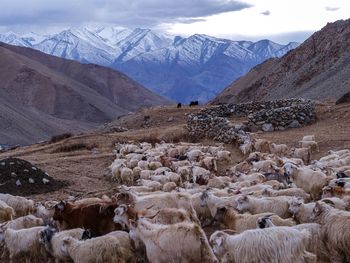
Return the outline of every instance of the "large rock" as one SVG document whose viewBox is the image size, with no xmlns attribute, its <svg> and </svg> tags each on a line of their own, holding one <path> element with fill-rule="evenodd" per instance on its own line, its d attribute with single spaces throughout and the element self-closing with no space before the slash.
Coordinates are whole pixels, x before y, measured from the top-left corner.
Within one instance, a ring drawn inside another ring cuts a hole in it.
<svg viewBox="0 0 350 263">
<path fill-rule="evenodd" d="M 262 130 L 266 132 L 270 132 L 274 131 L 274 128 L 272 124 L 270 123 L 266 123 L 262 125 Z"/>
</svg>

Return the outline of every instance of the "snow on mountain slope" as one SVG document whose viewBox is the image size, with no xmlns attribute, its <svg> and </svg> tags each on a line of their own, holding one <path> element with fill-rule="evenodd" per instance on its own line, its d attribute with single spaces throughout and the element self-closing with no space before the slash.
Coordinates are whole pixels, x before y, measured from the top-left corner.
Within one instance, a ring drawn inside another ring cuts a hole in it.
<svg viewBox="0 0 350 263">
<path fill-rule="evenodd" d="M 138 28 L 131 30 L 126 28 L 96 25 L 95 26 L 76 28 L 65 30 L 57 34 L 49 36 L 41 36 L 34 33 L 29 33 L 21 36 L 13 33 L 0 35 L 0 41 L 16 45 L 34 48 L 49 54 L 86 63 L 92 63 L 111 67 L 120 70 L 150 89 L 166 97 L 186 103 L 191 100 L 198 100 L 202 102 L 210 100 L 236 79 L 246 73 L 253 67 L 271 57 L 280 57 L 300 44 L 292 42 L 287 45 L 281 45 L 268 40 L 262 40 L 257 42 L 245 41 L 235 41 L 197 34 L 186 38 L 178 36 L 174 37 L 157 33 L 149 29 Z"/>
</svg>

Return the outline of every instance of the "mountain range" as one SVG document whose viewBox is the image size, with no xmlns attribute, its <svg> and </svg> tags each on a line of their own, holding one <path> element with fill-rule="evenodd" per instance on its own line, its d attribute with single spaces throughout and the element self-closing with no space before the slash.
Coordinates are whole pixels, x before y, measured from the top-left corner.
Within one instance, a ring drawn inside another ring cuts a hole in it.
<svg viewBox="0 0 350 263">
<path fill-rule="evenodd" d="M 153 93 L 134 81 L 124 74 L 112 69 L 92 64 L 85 64 L 48 55 L 37 50 L 0 43 L 0 77 L 1 81 L 0 90 L 0 144 L 26 144 L 49 138 L 50 136 L 66 132 L 79 132 L 88 130 L 115 119 L 119 116 L 133 112 L 143 107 L 166 104 L 170 102 L 160 96 Z"/>
<path fill-rule="evenodd" d="M 350 19 L 329 23 L 319 31 L 315 33 L 298 47 L 281 58 L 276 58 L 270 59 L 250 70 L 250 72 L 237 80 L 226 88 L 212 103 L 232 103 L 263 100 L 271 100 L 285 98 L 299 97 L 320 100 L 333 100 L 346 101 L 350 93 Z"/>
<path fill-rule="evenodd" d="M 272 57 L 280 57 L 298 46 L 298 43 L 292 42 L 286 45 L 281 45 L 268 40 L 262 40 L 257 42 L 245 41 L 235 41 L 196 34 L 186 38 L 178 36 L 174 37 L 147 29 L 137 28 L 133 30 L 116 27 L 95 26 L 89 27 L 68 29 L 53 35 L 40 35 L 33 32 L 20 35 L 11 32 L 0 35 L 0 41 L 14 45 L 33 48 L 48 54 L 85 63 L 91 63 L 108 67 L 119 70 L 149 89 L 172 100 L 187 103 L 192 100 L 197 100 L 205 102 L 213 98 L 234 80 L 248 72 L 253 67 Z"/>
</svg>

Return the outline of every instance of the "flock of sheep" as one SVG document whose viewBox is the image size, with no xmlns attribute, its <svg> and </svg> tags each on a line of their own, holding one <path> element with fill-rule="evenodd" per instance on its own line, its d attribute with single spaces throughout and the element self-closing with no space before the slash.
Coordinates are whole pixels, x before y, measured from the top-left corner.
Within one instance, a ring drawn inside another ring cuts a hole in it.
<svg viewBox="0 0 350 263">
<path fill-rule="evenodd" d="M 110 179 L 120 183 L 115 196 L 39 203 L 20 197 L 0 193 L 0 236 L 3 259 L 8 258 L 15 263 L 24 260 L 31 262 L 132 262 L 267 262 L 295 263 L 300 262 L 350 262 L 350 173 L 350 150 L 331 151 L 319 160 L 311 160 L 310 155 L 319 148 L 314 136 L 305 136 L 300 142 L 300 148 L 291 148 L 283 144 L 276 144 L 263 139 L 247 140 L 240 148 L 246 158 L 241 162 L 233 165 L 231 152 L 226 150 L 223 145 L 205 146 L 200 144 L 182 143 L 177 144 L 163 143 L 153 145 L 148 143 L 115 145 L 116 158 L 110 167 Z"/>
</svg>

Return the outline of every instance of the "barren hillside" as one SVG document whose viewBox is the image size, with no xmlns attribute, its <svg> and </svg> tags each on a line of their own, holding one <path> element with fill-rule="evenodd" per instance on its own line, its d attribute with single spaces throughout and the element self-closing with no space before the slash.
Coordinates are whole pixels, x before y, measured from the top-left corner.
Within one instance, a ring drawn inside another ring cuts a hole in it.
<svg viewBox="0 0 350 263">
<path fill-rule="evenodd" d="M 212 103 L 244 102 L 255 100 L 270 100 L 284 98 L 299 97 L 322 100 L 328 99 L 337 100 L 350 90 L 350 19 L 327 24 L 323 29 L 315 33 L 296 49 L 291 51 L 279 59 L 271 59 L 257 66 L 244 76 L 239 79 L 225 89 Z"/>
<path fill-rule="evenodd" d="M 112 120 L 119 116 L 136 110 L 142 107 L 169 103 L 166 99 L 154 94 L 126 76 L 116 71 L 95 65 L 88 65 L 55 57 L 27 48 L 17 47 L 4 44 L 0 44 L 0 78 L 2 82 L 0 87 L 1 99 L 5 101 L 1 105 L 1 117 L 0 132 L 3 136 L 0 141 L 1 144 L 23 144 L 32 143 L 66 131 L 74 132 L 86 130 Z"/>
</svg>

